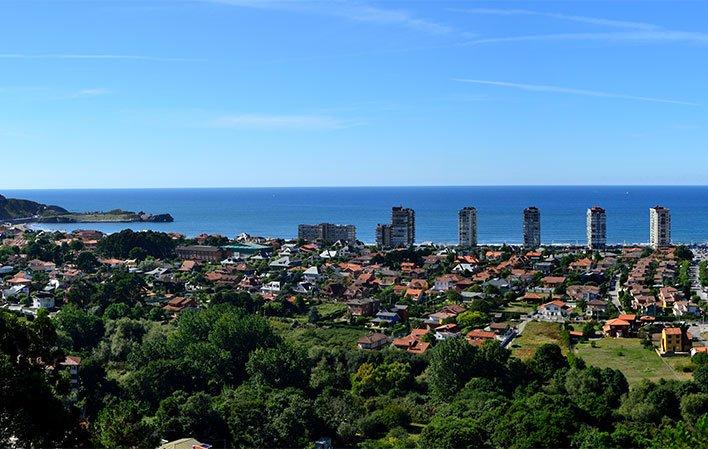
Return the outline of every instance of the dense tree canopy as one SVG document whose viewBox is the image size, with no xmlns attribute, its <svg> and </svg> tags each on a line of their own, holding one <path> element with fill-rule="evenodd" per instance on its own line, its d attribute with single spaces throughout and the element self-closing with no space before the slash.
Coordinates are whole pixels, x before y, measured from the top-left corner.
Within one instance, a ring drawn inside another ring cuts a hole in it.
<svg viewBox="0 0 708 449">
<path fill-rule="evenodd" d="M 129 229 L 109 235 L 104 238 L 99 242 L 98 251 L 108 257 L 113 257 L 125 259 L 131 257 L 131 252 L 136 248 L 143 251 L 139 253 L 134 252 L 133 257 L 142 259 L 148 255 L 157 258 L 167 258 L 171 256 L 176 246 L 176 242 L 168 234 L 154 231 L 147 231 L 135 232 Z"/>
</svg>

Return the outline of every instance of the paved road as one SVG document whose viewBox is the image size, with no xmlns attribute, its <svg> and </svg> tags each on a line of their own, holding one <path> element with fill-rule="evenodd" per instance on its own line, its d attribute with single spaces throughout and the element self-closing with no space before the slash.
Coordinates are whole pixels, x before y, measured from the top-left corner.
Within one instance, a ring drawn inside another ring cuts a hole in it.
<svg viewBox="0 0 708 449">
<path fill-rule="evenodd" d="M 708 300 L 708 294 L 704 288 L 700 284 L 699 269 L 698 265 L 702 258 L 697 257 L 694 261 L 690 268 L 691 286 L 691 291 L 699 296 L 702 300 Z"/>
<path fill-rule="evenodd" d="M 619 292 L 621 287 L 620 282 L 620 277 L 616 277 L 609 283 L 611 284 L 610 288 L 608 292 L 610 299 L 613 304 L 618 310 L 620 314 L 624 314 L 624 309 L 619 299 Z"/>
</svg>

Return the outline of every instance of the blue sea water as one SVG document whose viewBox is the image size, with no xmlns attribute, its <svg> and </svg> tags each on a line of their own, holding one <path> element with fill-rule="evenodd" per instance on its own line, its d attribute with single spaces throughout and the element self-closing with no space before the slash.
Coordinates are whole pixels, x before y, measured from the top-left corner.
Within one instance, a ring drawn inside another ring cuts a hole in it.
<svg viewBox="0 0 708 449">
<path fill-rule="evenodd" d="M 673 238 L 674 242 L 693 243 L 708 243 L 708 187 L 590 186 L 564 187 L 509 186 L 505 187 L 392 187 L 180 189 L 58 190 L 7 190 L 0 193 L 8 197 L 22 198 L 61 206 L 73 211 L 103 211 L 117 208 L 155 213 L 172 213 L 175 223 L 161 224 L 144 223 L 124 224 L 40 225 L 45 229 L 70 230 L 84 228 L 113 232 L 126 228 L 181 232 L 191 237 L 203 233 L 217 233 L 232 237 L 243 232 L 255 235 L 289 238 L 296 236 L 298 223 L 332 222 L 357 225 L 359 240 L 374 242 L 376 223 L 389 222 L 391 206 L 402 205 L 416 209 L 417 242 L 453 243 L 457 241 L 457 211 L 464 206 L 475 206 L 478 210 L 479 242 L 484 243 L 520 243 L 522 236 L 522 212 L 525 207 L 535 204 L 541 211 L 543 243 L 585 243 L 585 214 L 588 207 L 599 205 L 607 210 L 608 241 L 614 243 L 639 243 L 648 241 L 649 207 L 659 204 L 671 209 Z"/>
</svg>

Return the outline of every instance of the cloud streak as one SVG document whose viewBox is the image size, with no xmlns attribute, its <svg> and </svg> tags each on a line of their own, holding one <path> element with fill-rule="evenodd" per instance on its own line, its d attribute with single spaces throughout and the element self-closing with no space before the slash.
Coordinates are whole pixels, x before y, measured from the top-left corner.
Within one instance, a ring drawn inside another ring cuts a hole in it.
<svg viewBox="0 0 708 449">
<path fill-rule="evenodd" d="M 191 62 L 204 61 L 199 59 L 163 57 L 159 57 L 138 55 L 116 54 L 92 54 L 70 53 L 46 53 L 42 54 L 20 53 L 0 53 L 0 59 L 15 59 L 38 60 L 131 60 L 144 61 L 167 62 Z"/>
<path fill-rule="evenodd" d="M 595 32 L 546 33 L 480 38 L 469 41 L 466 45 L 480 45 L 500 43 L 531 42 L 570 42 L 574 41 L 619 42 L 646 44 L 650 43 L 686 43 L 703 45 L 708 44 L 708 33 L 676 30 L 671 30 L 655 24 L 567 14 L 520 9 L 469 8 L 453 10 L 462 13 L 481 15 L 514 16 L 540 17 L 617 29 L 615 31 Z"/>
<path fill-rule="evenodd" d="M 570 88 L 551 85 L 540 85 L 487 80 L 469 79 L 458 78 L 453 80 L 460 82 L 474 84 L 521 90 L 532 92 L 540 92 L 582 96 L 619 99 L 639 101 L 680 105 L 689 106 L 700 106 L 700 104 L 691 102 L 651 97 L 629 95 L 582 89 Z"/>
<path fill-rule="evenodd" d="M 299 130 L 308 131 L 331 130 L 341 129 L 352 125 L 352 123 L 334 117 L 321 115 L 280 115 L 258 114 L 239 114 L 219 117 L 210 125 L 217 128 L 238 129 L 265 130 Z"/>
<path fill-rule="evenodd" d="M 407 11 L 399 9 L 386 9 L 362 3 L 336 0 L 322 2 L 302 1 L 245 0 L 198 0 L 203 2 L 250 8 L 292 11 L 296 12 L 318 14 L 342 18 L 353 21 L 386 25 L 398 26 L 434 35 L 449 35 L 459 33 L 454 28 L 448 25 L 416 16 Z M 470 33 L 460 32 L 461 36 L 471 37 Z"/>
<path fill-rule="evenodd" d="M 513 16 L 530 16 L 541 17 L 586 24 L 616 28 L 638 30 L 656 30 L 662 28 L 656 25 L 648 23 L 618 20 L 594 17 L 544 12 L 521 9 L 501 9 L 479 8 L 470 8 L 468 9 L 455 9 L 453 11 L 471 14 L 482 15 Z"/>
<path fill-rule="evenodd" d="M 467 42 L 467 45 L 479 45 L 499 43 L 530 42 L 556 41 L 560 42 L 567 41 L 593 41 L 616 42 L 645 43 L 684 43 L 699 44 L 703 45 L 708 44 L 708 33 L 698 32 L 690 32 L 666 30 L 656 30 L 653 31 L 613 32 L 591 33 L 565 33 L 526 35 L 515 36 L 497 37 L 477 39 Z"/>
</svg>

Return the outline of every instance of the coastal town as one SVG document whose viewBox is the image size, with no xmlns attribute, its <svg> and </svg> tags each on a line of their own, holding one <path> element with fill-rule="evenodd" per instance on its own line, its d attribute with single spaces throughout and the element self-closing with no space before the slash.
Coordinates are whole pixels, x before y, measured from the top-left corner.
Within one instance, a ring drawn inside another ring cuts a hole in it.
<svg viewBox="0 0 708 449">
<path fill-rule="evenodd" d="M 400 352 L 422 360 L 450 339 L 481 350 L 492 342 L 522 361 L 532 360 L 540 348 L 555 344 L 564 357 L 581 359 L 597 368 L 619 370 L 633 388 L 645 382 L 690 381 L 708 352 L 708 325 L 704 324 L 708 303 L 708 249 L 700 246 L 672 246 L 670 210 L 657 205 L 649 210 L 649 245 L 638 246 L 607 245 L 606 211 L 598 206 L 587 209 L 587 246 L 543 246 L 540 209 L 531 206 L 523 211 L 523 246 L 478 244 L 477 209 L 468 206 L 459 211 L 459 245 L 416 244 L 415 211 L 402 207 L 392 207 L 390 222 L 376 227 L 376 245 L 367 245 L 357 240 L 355 226 L 326 223 L 298 225 L 297 239 L 285 240 L 243 234 L 233 237 L 201 234 L 193 238 L 178 234 L 124 231 L 107 236 L 100 231 L 46 232 L 19 224 L 0 225 L 0 272 L 1 310 L 32 321 L 47 316 L 59 323 L 58 327 L 73 344 L 45 369 L 67 373 L 67 400 L 75 407 L 85 407 L 82 372 L 94 369 L 95 360 L 85 368 L 93 343 L 79 344 L 87 330 L 73 328 L 69 317 L 101 309 L 107 339 L 122 319 L 140 319 L 145 328 L 122 344 L 141 345 L 153 326 L 168 327 L 196 311 L 213 308 L 217 302 L 238 304 L 253 314 L 264 317 L 283 340 L 312 347 L 340 347 L 365 353 Z M 109 376 L 119 380 L 125 373 L 126 357 L 107 362 Z M 105 289 L 121 292 L 103 304 L 94 303 L 91 298 Z M 332 435 L 323 434 L 316 447 L 330 447 Z"/>
</svg>

